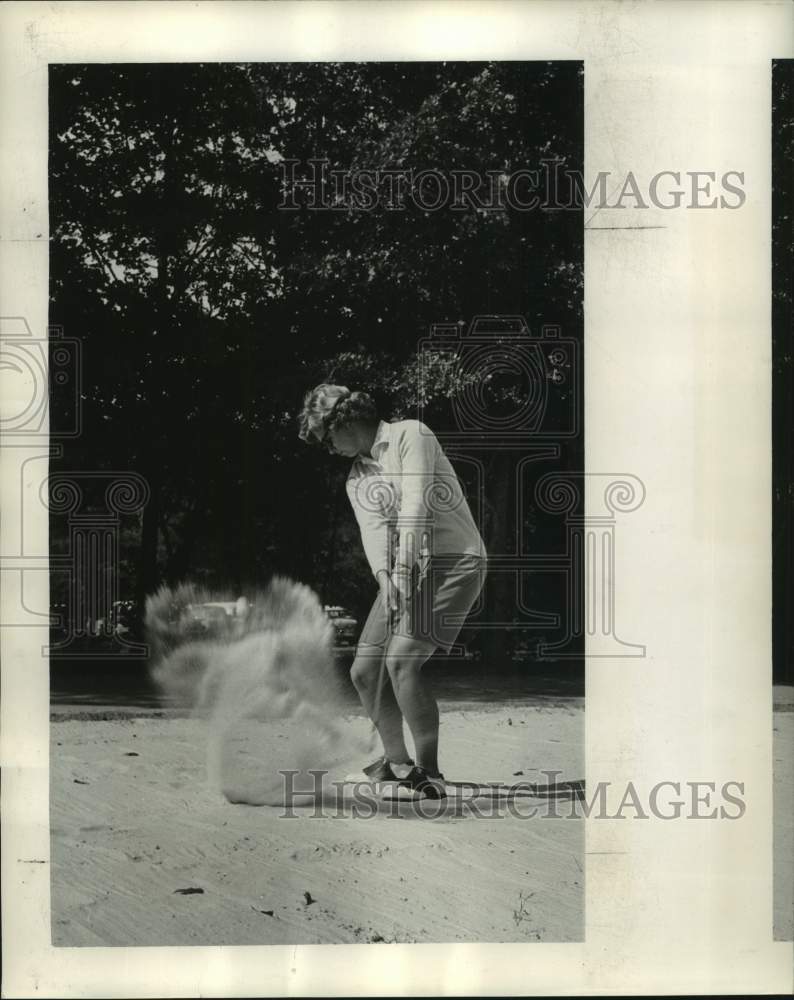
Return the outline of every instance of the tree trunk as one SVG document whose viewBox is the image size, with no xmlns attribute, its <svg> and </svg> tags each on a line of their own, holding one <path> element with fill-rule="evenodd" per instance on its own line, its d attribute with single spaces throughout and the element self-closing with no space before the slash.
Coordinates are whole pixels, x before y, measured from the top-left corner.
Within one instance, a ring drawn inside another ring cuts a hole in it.
<svg viewBox="0 0 794 1000">
<path fill-rule="evenodd" d="M 142 471 L 150 490 L 150 497 L 143 510 L 143 519 L 137 579 L 137 601 L 142 607 L 147 596 L 156 590 L 160 582 L 158 563 L 158 552 L 160 509 L 160 481 L 155 462 L 148 462 Z"/>
<path fill-rule="evenodd" d="M 148 417 L 141 429 L 143 452 L 140 470 L 149 486 L 150 498 L 144 508 L 137 584 L 138 600 L 141 604 L 159 585 L 158 548 L 161 507 L 160 494 L 162 479 L 163 458 L 157 452 L 162 428 L 152 424 L 152 418 Z M 174 237 L 168 225 L 161 227 L 156 241 L 157 259 L 157 277 L 154 288 L 152 324 L 159 338 L 154 349 L 166 353 L 165 338 L 173 335 L 174 324 L 168 287 L 170 264 L 173 253 Z M 167 155 L 162 162 L 165 188 L 174 184 L 172 165 L 170 161 L 171 137 L 166 128 L 164 147 Z M 160 379 L 158 364 L 153 364 L 148 388 L 152 398 L 159 398 Z M 172 202 L 166 190 L 164 206 Z"/>
<path fill-rule="evenodd" d="M 322 598 L 325 603 L 331 603 L 331 584 L 337 577 L 336 567 L 337 553 L 337 536 L 341 502 L 343 487 L 340 483 L 334 494 L 330 534 L 329 551 L 322 584 Z"/>
<path fill-rule="evenodd" d="M 491 506 L 486 542 L 487 551 L 493 556 L 510 553 L 515 548 L 514 517 L 511 502 L 516 457 L 512 452 L 499 450 L 492 454 L 488 469 L 488 495 Z M 511 622 L 515 614 L 516 604 L 515 584 L 511 575 L 506 573 L 490 573 L 485 588 L 486 623 L 491 626 L 498 622 Z M 487 666 L 498 669 L 508 664 L 512 646 L 512 636 L 503 626 L 496 628 L 490 627 L 483 632 L 482 649 Z"/>
</svg>

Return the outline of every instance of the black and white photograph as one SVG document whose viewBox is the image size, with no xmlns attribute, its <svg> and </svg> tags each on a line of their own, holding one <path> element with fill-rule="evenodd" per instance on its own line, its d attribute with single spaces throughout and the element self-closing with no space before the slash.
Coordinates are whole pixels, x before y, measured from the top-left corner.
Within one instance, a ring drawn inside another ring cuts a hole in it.
<svg viewBox="0 0 794 1000">
<path fill-rule="evenodd" d="M 49 473 L 52 604 L 58 615 L 51 642 L 52 934 L 56 946 L 571 940 L 583 938 L 584 855 L 577 805 L 583 791 L 583 638 L 596 622 L 583 604 L 584 527 L 582 394 L 583 210 L 575 204 L 582 171 L 584 70 L 580 62 L 54 65 L 50 67 L 50 357 L 79 353 L 81 375 L 53 384 L 51 438 L 65 437 Z"/>
<path fill-rule="evenodd" d="M 794 30 L 789 0 L 626 3 L 621 0 L 330 0 L 11 2 L 0 10 L 0 518 L 2 996 L 753 995 L 794 989 L 794 693 L 792 629 L 792 173 Z"/>
</svg>

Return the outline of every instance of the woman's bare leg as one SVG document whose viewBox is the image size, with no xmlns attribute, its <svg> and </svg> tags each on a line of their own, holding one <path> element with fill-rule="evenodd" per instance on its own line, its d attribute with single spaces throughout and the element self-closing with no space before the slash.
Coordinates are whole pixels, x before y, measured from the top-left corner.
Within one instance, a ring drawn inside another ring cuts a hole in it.
<svg viewBox="0 0 794 1000">
<path fill-rule="evenodd" d="M 351 679 L 366 711 L 375 726 L 382 741 L 385 756 L 394 763 L 403 763 L 411 759 L 404 741 L 403 718 L 386 668 L 384 647 L 360 643 L 351 670 Z"/>
<path fill-rule="evenodd" d="M 434 775 L 439 773 L 438 758 L 439 715 L 438 706 L 426 678 L 422 672 L 423 665 L 432 655 L 436 647 L 430 642 L 397 635 L 392 637 L 387 648 L 385 661 L 394 694 L 396 704 L 404 717 L 412 735 L 415 747 L 416 763 Z"/>
</svg>

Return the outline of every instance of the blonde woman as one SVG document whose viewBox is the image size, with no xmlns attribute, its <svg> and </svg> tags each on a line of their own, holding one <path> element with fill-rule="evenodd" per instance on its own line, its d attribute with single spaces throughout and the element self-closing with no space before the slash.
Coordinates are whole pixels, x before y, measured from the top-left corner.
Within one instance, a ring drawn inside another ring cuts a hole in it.
<svg viewBox="0 0 794 1000">
<path fill-rule="evenodd" d="M 361 779 L 409 797 L 443 798 L 447 795 L 438 759 L 439 711 L 421 668 L 436 650 L 450 650 L 482 588 L 487 567 L 486 549 L 453 468 L 432 431 L 417 419 L 388 422 L 381 419 L 370 395 L 333 384 L 322 384 L 307 393 L 299 420 L 299 435 L 305 442 L 322 444 L 338 455 L 353 460 L 346 487 L 361 533 L 363 548 L 379 590 L 363 628 L 351 669 L 351 679 L 382 741 L 384 755 L 363 769 Z M 415 759 L 410 756 L 404 737 L 404 720 L 413 739 Z"/>
</svg>

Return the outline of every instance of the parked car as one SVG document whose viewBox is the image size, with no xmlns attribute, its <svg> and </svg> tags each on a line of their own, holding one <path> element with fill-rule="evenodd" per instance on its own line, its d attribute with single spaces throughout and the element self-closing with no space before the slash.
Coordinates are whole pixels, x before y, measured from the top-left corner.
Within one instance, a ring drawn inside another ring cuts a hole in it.
<svg viewBox="0 0 794 1000">
<path fill-rule="evenodd" d="M 358 637 L 358 622 L 345 607 L 326 605 L 324 609 L 335 629 L 335 641 L 337 646 L 354 646 Z"/>
<path fill-rule="evenodd" d="M 205 636 L 211 633 L 234 633 L 237 626 L 242 625 L 249 612 L 249 602 L 244 596 L 235 601 L 223 602 L 209 602 L 187 606 L 182 619 L 182 627 L 190 634 Z"/>
<path fill-rule="evenodd" d="M 113 603 L 107 623 L 102 625 L 106 635 L 132 643 L 142 640 L 144 631 L 142 611 L 138 604 L 133 600 L 118 600 Z"/>
</svg>

